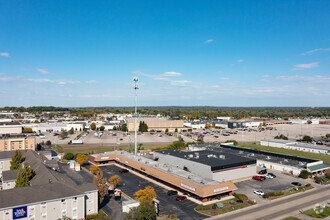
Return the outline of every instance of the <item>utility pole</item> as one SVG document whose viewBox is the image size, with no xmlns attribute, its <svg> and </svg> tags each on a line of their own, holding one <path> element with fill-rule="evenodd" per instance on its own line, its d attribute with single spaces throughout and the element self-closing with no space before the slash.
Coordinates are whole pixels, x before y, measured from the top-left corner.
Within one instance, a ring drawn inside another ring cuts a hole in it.
<svg viewBox="0 0 330 220">
<path fill-rule="evenodd" d="M 137 155 L 137 116 L 138 118 L 137 109 L 137 91 L 138 87 L 137 83 L 138 81 L 138 77 L 134 77 L 133 79 L 134 83 L 135 97 L 135 110 L 134 115 L 135 131 L 135 153 L 133 154 Z"/>
</svg>

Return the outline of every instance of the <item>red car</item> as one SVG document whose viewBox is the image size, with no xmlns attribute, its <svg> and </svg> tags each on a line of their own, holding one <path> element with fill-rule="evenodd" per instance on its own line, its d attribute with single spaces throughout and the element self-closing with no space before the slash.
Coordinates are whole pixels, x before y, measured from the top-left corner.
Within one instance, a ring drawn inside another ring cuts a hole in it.
<svg viewBox="0 0 330 220">
<path fill-rule="evenodd" d="M 264 177 L 256 176 L 251 177 L 256 180 L 262 181 L 266 179 L 262 178 Z"/>
<path fill-rule="evenodd" d="M 186 199 L 186 196 L 178 196 L 176 199 L 176 201 L 181 201 Z"/>
</svg>

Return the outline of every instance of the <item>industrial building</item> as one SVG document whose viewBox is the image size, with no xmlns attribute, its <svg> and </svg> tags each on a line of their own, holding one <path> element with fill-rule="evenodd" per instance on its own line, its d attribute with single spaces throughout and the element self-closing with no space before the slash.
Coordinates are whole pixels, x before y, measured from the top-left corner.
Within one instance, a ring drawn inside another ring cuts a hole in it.
<svg viewBox="0 0 330 220">
<path fill-rule="evenodd" d="M 98 214 L 98 191 L 96 185 L 91 183 L 83 184 L 78 184 L 63 172 L 55 160 L 48 160 L 42 153 L 29 150 L 21 151 L 25 160 L 34 171 L 35 175 L 30 181 L 30 186 L 14 188 L 18 173 L 18 170 L 9 170 L 11 158 L 14 154 L 14 151 L 0 152 L 0 170 L 1 174 L 0 207 L 0 219 L 6 220 L 17 219 L 25 219 L 32 220 L 47 219 L 56 220 L 64 217 L 68 217 L 72 219 L 85 219 L 87 215 Z"/>
<path fill-rule="evenodd" d="M 138 126 L 141 121 L 145 122 L 147 124 L 149 132 L 150 131 L 161 132 L 165 132 L 167 128 L 169 132 L 173 132 L 177 129 L 178 131 L 182 131 L 180 130 L 184 129 L 184 124 L 183 120 L 169 120 L 165 118 L 159 118 L 145 117 L 143 118 L 138 118 L 137 122 Z M 127 118 L 126 120 L 128 131 L 134 131 L 135 128 L 134 121 L 136 119 L 132 118 Z"/>
<path fill-rule="evenodd" d="M 138 155 L 134 155 L 124 151 L 115 151 L 98 154 L 89 155 L 89 161 L 95 165 L 117 163 L 127 167 L 167 185 L 177 190 L 188 193 L 193 197 L 204 202 L 209 199 L 220 198 L 225 196 L 232 195 L 232 192 L 237 189 L 233 181 L 248 178 L 256 174 L 256 159 L 244 158 L 236 155 L 219 153 L 208 151 L 188 152 L 177 150 L 154 151 L 153 159 Z"/>
<path fill-rule="evenodd" d="M 16 135 L 6 135 L 0 136 L 0 152 L 5 151 L 25 150 L 35 150 L 36 144 L 36 140 L 35 136 L 30 136 L 23 134 L 20 134 Z"/>
<path fill-rule="evenodd" d="M 295 150 L 308 152 L 317 153 L 327 154 L 330 155 L 330 147 L 319 145 L 308 144 L 296 142 L 295 141 L 276 139 L 270 139 L 268 140 L 261 140 L 260 143 L 261 145 L 265 146 L 282 148 Z"/>
<path fill-rule="evenodd" d="M 227 181 L 231 181 L 248 177 L 255 175 L 256 171 L 256 160 L 254 159 L 247 158 L 232 154 L 215 152 L 208 150 L 204 150 L 192 152 L 188 152 L 179 150 L 163 150 L 154 152 L 154 159 L 160 162 L 188 171 L 201 177 L 210 179 L 221 182 Z"/>
<path fill-rule="evenodd" d="M 237 147 L 230 145 L 223 144 L 217 143 L 206 143 L 208 144 L 191 145 L 187 148 L 191 151 L 210 150 L 214 152 L 223 153 L 221 154 L 227 153 L 237 155 L 248 158 L 255 159 L 257 162 L 257 166 L 265 168 L 272 169 L 282 172 L 287 173 L 294 175 L 299 175 L 302 170 L 311 170 L 313 176 L 317 175 L 321 175 L 325 173 L 330 168 L 325 164 L 322 163 L 324 161 L 286 155 L 250 149 L 245 148 Z"/>
</svg>

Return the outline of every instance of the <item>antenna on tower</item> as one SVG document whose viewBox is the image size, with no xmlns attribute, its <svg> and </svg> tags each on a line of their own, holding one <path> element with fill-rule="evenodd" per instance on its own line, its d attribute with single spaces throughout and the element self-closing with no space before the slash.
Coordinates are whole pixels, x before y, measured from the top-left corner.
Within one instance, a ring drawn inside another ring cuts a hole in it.
<svg viewBox="0 0 330 220">
<path fill-rule="evenodd" d="M 137 81 L 138 83 L 138 77 L 133 77 L 134 84 L 135 96 L 135 110 L 134 115 L 135 131 L 135 155 L 137 155 L 137 120 L 138 116 L 137 109 L 137 90 L 139 89 L 138 86 Z"/>
</svg>

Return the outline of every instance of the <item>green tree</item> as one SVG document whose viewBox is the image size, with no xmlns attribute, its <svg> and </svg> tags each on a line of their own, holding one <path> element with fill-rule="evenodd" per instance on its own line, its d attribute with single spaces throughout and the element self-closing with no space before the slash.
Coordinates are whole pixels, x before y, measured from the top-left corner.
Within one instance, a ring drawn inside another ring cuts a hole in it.
<svg viewBox="0 0 330 220">
<path fill-rule="evenodd" d="M 64 154 L 63 158 L 66 160 L 70 160 L 74 159 L 74 154 L 70 152 L 68 152 Z"/>
<path fill-rule="evenodd" d="M 20 167 L 19 172 L 17 177 L 16 182 L 15 188 L 28 186 L 30 185 L 29 181 L 31 180 L 34 175 L 34 172 L 32 168 L 31 169 L 27 162 L 24 163 L 24 168 Z"/>
<path fill-rule="evenodd" d="M 33 132 L 32 128 L 24 128 L 23 132 L 21 133 L 33 133 Z"/>
<path fill-rule="evenodd" d="M 238 144 L 239 143 L 235 140 L 228 140 L 224 143 L 231 143 L 232 142 L 236 147 Z"/>
<path fill-rule="evenodd" d="M 309 176 L 309 172 L 306 170 L 301 170 L 299 177 L 304 178 L 302 179 L 307 179 Z"/>
<path fill-rule="evenodd" d="M 326 136 L 328 138 L 330 138 L 330 133 L 327 133 Z"/>
<path fill-rule="evenodd" d="M 90 127 L 93 131 L 94 130 L 96 129 L 96 124 L 93 122 L 94 123 L 91 123 Z"/>
<path fill-rule="evenodd" d="M 64 130 L 60 133 L 59 137 L 61 137 L 63 139 L 67 138 L 69 133 L 67 132 L 69 131 Z"/>
<path fill-rule="evenodd" d="M 71 135 L 75 133 L 74 132 L 73 126 L 69 131 L 68 133 Z"/>
<path fill-rule="evenodd" d="M 307 124 L 312 124 L 312 122 L 313 121 L 309 120 L 308 119 Z"/>
<path fill-rule="evenodd" d="M 303 138 L 303 141 L 306 142 L 310 143 L 314 140 L 309 136 L 305 135 Z"/>
<path fill-rule="evenodd" d="M 105 129 L 106 128 L 102 125 L 101 127 L 100 125 L 100 131 L 104 131 Z"/>
<path fill-rule="evenodd" d="M 121 129 L 119 130 L 124 131 L 126 131 L 124 132 L 128 131 L 127 126 L 127 124 L 125 123 L 121 125 Z"/>
<path fill-rule="evenodd" d="M 279 139 L 288 140 L 288 137 L 284 136 L 286 135 L 280 134 L 282 135 L 278 135 L 273 138 L 275 139 Z"/>
<path fill-rule="evenodd" d="M 42 145 L 38 143 L 37 146 L 37 150 L 40 151 L 42 147 Z"/>
<path fill-rule="evenodd" d="M 20 150 L 16 150 L 14 156 L 13 156 L 11 161 L 10 164 L 11 162 L 10 170 L 15 170 L 20 168 L 21 166 L 21 164 L 25 159 L 22 155 Z"/>
<path fill-rule="evenodd" d="M 141 132 L 147 132 L 148 131 L 148 127 L 146 123 L 144 121 L 140 121 L 139 126 L 139 127 L 138 131 Z"/>
<path fill-rule="evenodd" d="M 131 211 L 125 215 L 124 219 L 127 220 L 155 220 L 156 218 L 156 210 L 154 206 L 148 202 L 144 201 L 146 202 L 139 203 L 141 204 L 136 208 L 133 208 L 132 211 Z"/>
<path fill-rule="evenodd" d="M 168 133 L 169 131 L 168 127 L 167 129 L 166 127 L 165 132 Z"/>
</svg>

